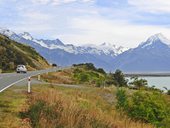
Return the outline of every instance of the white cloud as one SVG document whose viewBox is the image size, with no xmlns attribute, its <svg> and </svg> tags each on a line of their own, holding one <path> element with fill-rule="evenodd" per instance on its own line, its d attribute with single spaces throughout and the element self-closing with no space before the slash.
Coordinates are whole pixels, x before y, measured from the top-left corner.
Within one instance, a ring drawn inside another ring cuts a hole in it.
<svg viewBox="0 0 170 128">
<path fill-rule="evenodd" d="M 104 8 L 96 6 L 88 6 L 88 4 L 81 4 L 84 3 L 93 2 L 96 0 L 31 0 L 37 4 L 33 4 L 27 0 L 27 5 L 23 2 L 16 2 L 16 5 L 11 5 L 11 8 L 15 8 L 17 12 L 14 20 L 10 17 L 7 18 L 8 21 L 14 21 L 8 23 L 4 20 L 6 27 L 15 31 L 19 32 L 23 31 L 27 31 L 34 35 L 37 38 L 60 38 L 66 43 L 73 43 L 79 45 L 88 43 L 93 44 L 99 44 L 105 42 L 111 43 L 128 47 L 135 47 L 141 42 L 148 38 L 148 36 L 158 33 L 162 32 L 165 36 L 170 37 L 169 32 L 170 34 L 170 29 L 162 26 L 155 25 L 140 25 L 133 22 L 135 20 L 140 20 L 146 17 L 130 12 L 133 11 L 137 8 L 144 9 L 146 3 L 147 11 L 153 12 L 157 9 L 158 1 L 151 7 L 148 5 L 152 5 L 153 1 L 135 0 L 129 0 L 129 3 L 136 8 L 125 9 L 119 10 L 121 9 Z M 66 4 L 69 5 L 64 6 L 51 6 L 55 1 L 57 5 Z M 164 3 L 160 4 L 162 8 L 163 6 L 169 5 Z M 78 4 L 72 4 L 70 5 L 68 4 L 73 2 L 78 2 Z M 158 19 L 159 23 L 163 19 Z M 7 11 L 2 10 L 3 14 Z M 3 21 L 2 17 L 0 25 Z M 161 0 L 154 0 L 159 1 Z M 44 6 L 41 5 L 44 4 Z M 8 13 L 11 14 L 11 12 Z"/>
<path fill-rule="evenodd" d="M 104 19 L 100 17 L 96 18 L 88 17 L 81 18 L 83 17 L 79 18 L 77 18 L 73 20 L 71 25 L 69 26 L 72 26 L 74 30 L 78 30 L 79 32 L 80 33 L 70 34 L 61 34 L 59 37 L 63 39 L 66 42 L 70 43 L 75 42 L 77 45 L 89 43 L 95 43 L 99 44 L 105 42 L 109 42 L 115 44 L 124 46 L 129 47 L 134 47 L 136 46 L 143 41 L 145 41 L 148 37 L 157 33 L 163 33 L 165 36 L 170 37 L 169 32 L 170 34 L 170 29 L 159 26 L 139 25 L 135 25 L 128 23 L 120 21 L 113 21 Z"/>
<path fill-rule="evenodd" d="M 170 11 L 170 1 L 168 0 L 128 0 L 128 3 L 133 6 L 134 6 L 139 9 L 143 11 L 148 11 L 152 13 L 169 13 Z"/>
<path fill-rule="evenodd" d="M 58 5 L 71 3 L 76 2 L 81 2 L 85 3 L 89 2 L 93 2 L 95 0 L 32 0 L 33 3 L 40 4 L 47 4 Z"/>
<path fill-rule="evenodd" d="M 47 14 L 37 11 L 33 10 L 30 10 L 26 12 L 23 12 L 22 16 L 23 18 L 28 20 L 35 21 L 35 20 L 39 21 L 44 20 L 42 21 L 50 20 L 52 18 L 51 15 Z"/>
</svg>

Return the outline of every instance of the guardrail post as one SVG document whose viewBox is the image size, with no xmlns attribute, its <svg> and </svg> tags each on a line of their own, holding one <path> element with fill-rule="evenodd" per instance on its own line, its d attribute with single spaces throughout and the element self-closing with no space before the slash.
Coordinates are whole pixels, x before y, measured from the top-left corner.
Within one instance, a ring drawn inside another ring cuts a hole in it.
<svg viewBox="0 0 170 128">
<path fill-rule="evenodd" d="M 28 93 L 31 93 L 31 77 L 28 77 Z"/>
</svg>

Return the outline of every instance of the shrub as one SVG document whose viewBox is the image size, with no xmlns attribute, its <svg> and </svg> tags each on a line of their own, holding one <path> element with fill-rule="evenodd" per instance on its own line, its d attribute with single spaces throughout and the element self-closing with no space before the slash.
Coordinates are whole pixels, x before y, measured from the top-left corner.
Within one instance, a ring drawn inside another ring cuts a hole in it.
<svg viewBox="0 0 170 128">
<path fill-rule="evenodd" d="M 109 85 L 107 86 L 115 84 L 114 78 L 114 74 L 110 73 L 106 76 L 106 80 L 104 81 L 106 81 L 106 85 Z"/>
<path fill-rule="evenodd" d="M 133 85 L 138 89 L 140 89 L 146 86 L 147 84 L 148 86 L 147 80 L 143 79 L 139 79 L 138 77 L 134 77 L 130 79 L 134 80 L 133 81 L 129 83 Z"/>
<path fill-rule="evenodd" d="M 167 93 L 167 95 L 170 95 L 170 90 L 168 90 Z"/>
<path fill-rule="evenodd" d="M 31 105 L 28 111 L 26 112 L 21 112 L 20 114 L 21 118 L 27 118 L 31 119 L 31 124 L 33 128 L 36 127 L 40 126 L 39 125 L 39 121 L 40 117 L 45 105 L 45 102 L 42 100 L 38 100 L 35 104 Z"/>
<path fill-rule="evenodd" d="M 122 89 L 118 89 L 117 93 L 116 94 L 117 101 L 116 108 L 120 110 L 126 110 L 128 106 L 128 99 L 126 93 L 126 91 Z"/>
<path fill-rule="evenodd" d="M 99 68 L 98 67 L 97 72 L 104 74 L 105 74 L 107 73 L 103 70 L 105 69 Z"/>
<path fill-rule="evenodd" d="M 169 122 L 170 120 L 170 112 L 168 106 L 169 105 L 164 97 L 161 93 L 155 92 L 150 92 L 138 91 L 134 93 L 131 97 L 127 98 L 126 92 L 124 90 L 120 89 L 119 89 L 117 93 L 117 106 L 116 104 L 117 109 L 122 110 L 127 113 L 127 115 L 133 119 L 142 121 L 143 122 L 151 123 L 158 127 L 167 128 L 169 128 L 170 126 L 166 127 L 164 126 L 168 124 L 168 120 Z"/>
<path fill-rule="evenodd" d="M 128 112 L 130 116 L 136 119 L 142 120 L 146 122 L 149 122 L 153 124 L 157 125 L 165 119 L 167 118 L 168 110 L 168 106 L 163 96 L 159 93 L 144 93 L 139 91 L 139 92 L 134 93 L 134 95 L 132 97 L 131 103 L 129 107 L 129 112 Z"/>
<path fill-rule="evenodd" d="M 127 86 L 127 81 L 124 76 L 124 75 L 121 70 L 116 70 L 114 74 L 114 80 L 116 85 L 120 87 Z"/>
<path fill-rule="evenodd" d="M 89 80 L 89 78 L 88 74 L 84 73 L 82 73 L 79 75 L 79 79 L 81 83 L 86 82 L 90 81 Z"/>
</svg>

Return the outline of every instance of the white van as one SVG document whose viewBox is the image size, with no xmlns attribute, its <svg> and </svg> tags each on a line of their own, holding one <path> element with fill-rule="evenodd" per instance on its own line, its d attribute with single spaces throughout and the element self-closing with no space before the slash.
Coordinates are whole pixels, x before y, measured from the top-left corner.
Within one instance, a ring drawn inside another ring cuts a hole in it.
<svg viewBox="0 0 170 128">
<path fill-rule="evenodd" d="M 16 69 L 16 72 L 19 73 L 27 73 L 27 69 L 25 65 L 18 65 Z"/>
</svg>

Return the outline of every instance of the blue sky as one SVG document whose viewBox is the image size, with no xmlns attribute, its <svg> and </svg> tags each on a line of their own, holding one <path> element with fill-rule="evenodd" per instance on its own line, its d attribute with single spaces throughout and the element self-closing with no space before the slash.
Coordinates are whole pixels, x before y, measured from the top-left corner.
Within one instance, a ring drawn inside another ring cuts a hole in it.
<svg viewBox="0 0 170 128">
<path fill-rule="evenodd" d="M 170 1 L 154 0 L 150 1 L 142 0 L 21 0 L 0 0 L 0 27 L 10 29 L 18 33 L 26 31 L 30 33 L 37 38 L 53 39 L 57 38 L 61 39 L 65 43 L 72 43 L 77 45 L 88 44 L 100 44 L 106 42 L 118 45 L 129 47 L 133 47 L 137 46 L 140 42 L 144 41 L 150 36 L 157 33 L 162 33 L 168 38 L 170 38 Z"/>
</svg>

